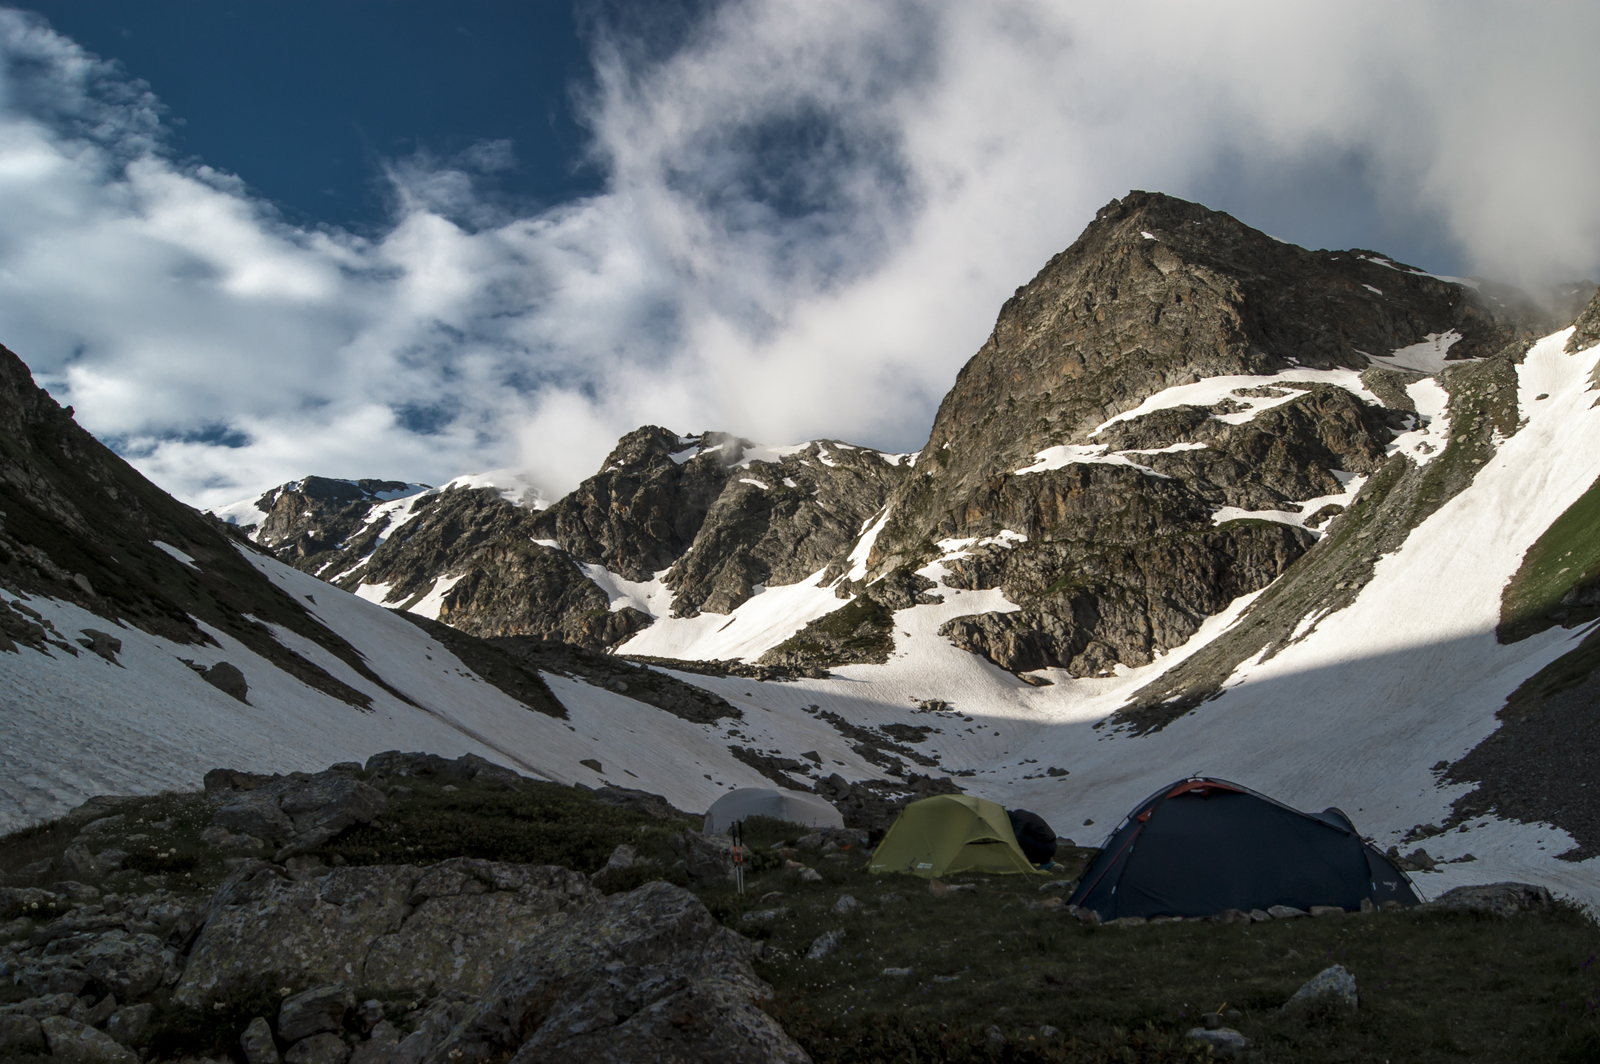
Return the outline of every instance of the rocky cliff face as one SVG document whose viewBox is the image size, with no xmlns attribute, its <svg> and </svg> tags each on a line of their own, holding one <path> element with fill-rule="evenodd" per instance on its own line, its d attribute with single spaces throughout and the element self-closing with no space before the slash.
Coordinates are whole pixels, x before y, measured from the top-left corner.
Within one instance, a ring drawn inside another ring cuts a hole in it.
<svg viewBox="0 0 1600 1064">
<path fill-rule="evenodd" d="M 1448 362 L 1465 364 L 1556 325 L 1530 314 L 1515 319 L 1494 300 L 1366 251 L 1311 252 L 1273 239 L 1224 214 L 1169 197 L 1137 192 L 1102 209 L 1087 231 L 1005 304 L 990 339 L 962 371 L 940 409 L 913 476 L 899 489 L 872 552 L 870 578 L 939 558 L 939 542 L 1014 533 L 1027 538 L 989 544 L 950 564 L 949 586 L 1002 589 L 1023 610 L 957 619 L 946 628 L 950 638 L 1012 670 L 1061 665 L 1076 675 L 1102 675 L 1118 665 L 1137 666 L 1190 638 L 1204 617 L 1275 580 L 1316 541 L 1316 527 L 1340 510 L 1346 483 L 1379 470 L 1395 432 L 1411 423 L 1404 385 L 1423 376 L 1398 350 L 1432 344 Z M 1245 375 L 1263 378 L 1140 413 L 1141 404 L 1157 393 L 1210 379 Z M 1305 371 L 1348 371 L 1348 379 L 1325 383 Z"/>
<path fill-rule="evenodd" d="M 271 543 L 280 558 L 353 591 L 364 584 L 385 586 L 384 602 L 410 609 L 432 593 L 437 618 L 465 632 L 492 637 L 530 636 L 594 647 L 612 646 L 653 622 L 653 615 L 617 601 L 595 578 L 645 584 L 659 577 L 677 617 L 728 612 L 749 599 L 759 585 L 789 585 L 841 561 L 910 470 L 901 457 L 827 440 L 776 450 L 718 432 L 685 439 L 665 429 L 648 425 L 623 438 L 597 473 L 569 495 L 543 510 L 517 505 L 492 488 L 447 487 L 381 506 L 370 501 L 389 486 L 355 481 L 365 494 L 334 514 L 308 501 L 310 492 L 279 490 L 258 539 Z M 281 513 L 318 529 L 314 536 Z"/>
</svg>

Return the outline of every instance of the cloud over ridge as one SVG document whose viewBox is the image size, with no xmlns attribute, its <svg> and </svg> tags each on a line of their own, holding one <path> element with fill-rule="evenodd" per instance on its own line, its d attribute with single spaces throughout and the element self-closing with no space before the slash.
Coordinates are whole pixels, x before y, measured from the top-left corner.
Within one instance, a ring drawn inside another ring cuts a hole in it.
<svg viewBox="0 0 1600 1064">
<path fill-rule="evenodd" d="M 1533 282 L 1594 274 L 1600 256 L 1600 75 L 1586 53 L 1600 28 L 1593 6 L 1138 4 L 1100 11 L 1067 4 L 726 4 L 709 11 L 671 54 L 644 58 L 619 26 L 598 28 L 585 118 L 607 186 L 600 194 L 519 217 L 478 192 L 476 177 L 507 165 L 515 146 L 492 141 L 452 159 L 392 159 L 393 224 L 373 235 L 289 224 L 239 178 L 172 155 L 162 133 L 167 116 L 149 89 L 24 13 L 0 10 L 0 341 L 24 356 L 46 387 L 157 482 L 196 504 L 214 505 L 304 473 L 438 481 L 474 469 L 523 464 L 553 493 L 593 471 L 617 435 L 642 423 L 725 429 L 774 443 L 826 435 L 897 449 L 920 447 L 935 404 L 991 326 L 1000 302 L 1073 238 L 1100 205 L 1136 186 L 1196 198 L 1295 242 L 1381 245 L 1436 271 L 1480 272 Z"/>
</svg>

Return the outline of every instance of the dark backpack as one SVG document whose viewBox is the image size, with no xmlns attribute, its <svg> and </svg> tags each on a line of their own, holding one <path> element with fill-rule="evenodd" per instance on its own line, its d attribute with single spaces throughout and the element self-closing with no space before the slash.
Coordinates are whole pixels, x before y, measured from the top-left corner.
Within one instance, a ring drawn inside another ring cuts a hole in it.
<svg viewBox="0 0 1600 1064">
<path fill-rule="evenodd" d="M 1024 855 L 1033 865 L 1043 865 L 1052 861 L 1057 849 L 1057 837 L 1055 832 L 1041 816 L 1029 810 L 1007 810 L 1013 832 Z"/>
</svg>

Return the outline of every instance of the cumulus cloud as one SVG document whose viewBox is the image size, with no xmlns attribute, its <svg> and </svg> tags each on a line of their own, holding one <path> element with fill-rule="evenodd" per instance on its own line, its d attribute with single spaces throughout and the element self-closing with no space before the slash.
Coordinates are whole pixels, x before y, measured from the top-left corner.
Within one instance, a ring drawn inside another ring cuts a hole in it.
<svg viewBox="0 0 1600 1064">
<path fill-rule="evenodd" d="M 305 473 L 439 481 L 469 470 L 522 464 L 553 494 L 593 472 L 616 436 L 642 423 L 724 429 L 772 443 L 826 435 L 899 450 L 920 447 L 937 401 L 987 333 L 1002 300 L 1073 239 L 1099 206 L 1134 187 L 1193 197 L 1298 243 L 1376 246 L 1436 271 L 1479 272 L 1534 283 L 1595 273 L 1600 254 L 1600 76 L 1586 53 L 1600 30 L 1593 5 L 967 4 L 801 4 L 731 3 L 711 9 L 668 55 L 639 47 L 619 27 L 598 27 L 584 117 L 607 182 L 602 194 L 524 215 L 480 192 L 478 177 L 513 165 L 514 145 L 489 142 L 457 157 L 392 159 L 393 224 L 375 237 L 289 225 L 236 177 L 175 159 L 164 147 L 162 105 L 147 89 L 25 14 L 0 13 L 0 337 L 86 425 L 180 497 L 211 506 Z"/>
</svg>

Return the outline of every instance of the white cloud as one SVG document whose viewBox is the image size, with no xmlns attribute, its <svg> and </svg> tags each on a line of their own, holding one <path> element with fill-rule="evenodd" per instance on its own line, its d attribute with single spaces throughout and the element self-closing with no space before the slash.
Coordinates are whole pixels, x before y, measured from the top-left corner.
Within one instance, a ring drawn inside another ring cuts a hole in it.
<svg viewBox="0 0 1600 1064">
<path fill-rule="evenodd" d="M 1600 74 L 1587 53 L 1600 28 L 1594 6 L 1431 4 L 1236 5 L 732 4 L 713 11 L 674 54 L 646 61 L 626 38 L 600 39 L 588 119 L 607 191 L 533 216 L 512 217 L 476 190 L 475 176 L 510 165 L 510 145 L 492 141 L 451 160 L 394 160 L 395 223 L 376 238 L 289 226 L 232 176 L 177 162 L 163 150 L 160 103 L 145 89 L 19 13 L 0 16 L 0 335 L 89 429 L 115 442 L 160 484 L 206 505 L 309 472 L 440 481 L 466 470 L 524 462 L 554 492 L 593 471 L 617 435 L 647 421 L 686 431 L 717 427 L 772 442 L 826 435 L 906 450 L 921 445 L 936 402 L 990 329 L 1001 301 L 1073 238 L 1101 204 L 1135 186 L 1199 198 L 1294 241 L 1372 245 L 1441 256 L 1418 264 L 1540 281 L 1595 273 L 1600 253 Z"/>
</svg>

